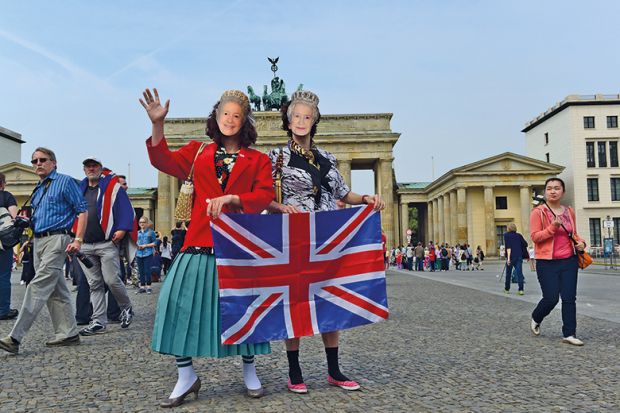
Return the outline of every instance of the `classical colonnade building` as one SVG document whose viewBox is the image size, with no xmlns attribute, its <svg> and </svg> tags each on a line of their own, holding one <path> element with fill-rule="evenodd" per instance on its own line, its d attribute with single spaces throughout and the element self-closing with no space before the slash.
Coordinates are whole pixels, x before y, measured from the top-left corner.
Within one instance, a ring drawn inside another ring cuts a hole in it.
<svg viewBox="0 0 620 413">
<path fill-rule="evenodd" d="M 496 255 L 508 223 L 514 222 L 529 243 L 529 218 L 533 193 L 541 193 L 546 178 L 560 174 L 564 167 L 512 153 L 507 152 L 453 169 L 431 183 L 404 183 L 398 185 L 397 194 L 399 201 L 400 219 L 399 236 L 397 244 L 404 245 L 408 242 L 407 229 L 413 230 L 412 241 L 458 244 L 468 243 L 474 247 L 481 246 L 487 255 Z M 417 228 L 409 228 L 411 215 L 416 216 L 418 224 Z"/>
</svg>

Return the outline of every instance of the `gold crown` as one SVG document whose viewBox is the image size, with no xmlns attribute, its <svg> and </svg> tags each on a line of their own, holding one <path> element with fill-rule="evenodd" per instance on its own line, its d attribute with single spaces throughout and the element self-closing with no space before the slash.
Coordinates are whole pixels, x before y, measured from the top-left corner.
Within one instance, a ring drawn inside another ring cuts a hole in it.
<svg viewBox="0 0 620 413">
<path fill-rule="evenodd" d="M 250 112 L 250 103 L 248 97 L 241 91 L 232 89 L 224 91 L 220 99 L 221 102 L 226 101 L 233 101 L 240 104 L 246 112 Z"/>
<path fill-rule="evenodd" d="M 293 93 L 291 97 L 291 102 L 302 102 L 308 104 L 312 106 L 317 107 L 319 103 L 319 99 L 317 95 L 310 91 L 304 90 L 300 90 Z"/>
</svg>

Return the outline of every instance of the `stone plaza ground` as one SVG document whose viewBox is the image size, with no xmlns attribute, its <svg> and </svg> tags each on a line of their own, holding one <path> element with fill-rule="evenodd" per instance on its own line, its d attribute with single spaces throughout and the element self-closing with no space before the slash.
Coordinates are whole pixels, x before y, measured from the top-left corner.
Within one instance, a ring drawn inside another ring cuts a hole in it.
<svg viewBox="0 0 620 413">
<path fill-rule="evenodd" d="M 529 331 L 530 314 L 541 293 L 535 278 L 527 272 L 526 296 L 504 295 L 496 277 L 500 267 L 492 264 L 480 273 L 457 272 L 416 274 L 408 271 L 387 271 L 390 321 L 343 332 L 341 342 L 341 362 L 343 371 L 362 384 L 362 391 L 349 392 L 327 385 L 325 359 L 320 337 L 307 338 L 302 341 L 301 362 L 309 392 L 306 396 L 286 391 L 287 363 L 283 343 L 272 343 L 272 355 L 258 357 L 258 370 L 267 394 L 263 399 L 249 399 L 244 394 L 240 358 L 195 360 L 194 365 L 203 382 L 199 398 L 175 409 L 179 412 L 297 412 L 316 411 L 339 412 L 620 412 L 620 323 L 612 321 L 620 290 L 620 275 L 592 275 L 580 277 L 586 295 L 591 293 L 584 287 L 594 285 L 607 293 L 596 305 L 600 312 L 598 317 L 587 316 L 578 306 L 578 336 L 586 342 L 584 347 L 562 344 L 559 307 L 542 323 L 542 335 L 534 338 Z M 80 347 L 48 348 L 43 344 L 52 333 L 45 308 L 16 355 L 0 352 L 0 412 L 143 412 L 162 411 L 157 404 L 168 395 L 176 379 L 174 359 L 151 352 L 149 348 L 153 316 L 159 288 L 157 284 L 153 295 L 131 295 L 137 313 L 133 323 L 126 331 L 112 323 L 107 334 L 83 338 Z M 13 277 L 13 304 L 19 308 L 24 292 L 16 272 Z M 0 335 L 5 336 L 11 328 L 13 321 L 0 321 Z"/>
</svg>

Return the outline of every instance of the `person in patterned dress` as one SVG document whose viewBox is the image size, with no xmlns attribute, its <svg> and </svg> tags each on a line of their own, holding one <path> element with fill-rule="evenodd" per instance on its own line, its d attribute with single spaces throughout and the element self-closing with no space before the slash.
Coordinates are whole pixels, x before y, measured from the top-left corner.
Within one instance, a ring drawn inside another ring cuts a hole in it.
<svg viewBox="0 0 620 413">
<path fill-rule="evenodd" d="M 373 204 L 376 210 L 384 210 L 385 204 L 379 195 L 362 195 L 352 192 L 337 168 L 337 160 L 332 154 L 316 146 L 313 140 L 320 120 L 320 113 L 318 108 L 319 98 L 313 92 L 301 90 L 292 94 L 291 101 L 282 107 L 282 127 L 288 134 L 289 140 L 286 146 L 272 150 L 269 154 L 272 164 L 273 176 L 281 176 L 282 203 L 272 202 L 267 210 L 273 213 L 292 213 L 337 210 L 337 200 L 350 205 Z M 322 334 L 327 359 L 329 384 L 341 387 L 346 390 L 359 390 L 359 384 L 345 376 L 340 370 L 338 358 L 339 344 L 339 332 L 335 331 Z M 304 382 L 299 360 L 300 338 L 294 338 L 285 340 L 289 365 L 289 378 L 287 388 L 294 393 L 307 393 L 307 388 Z"/>
</svg>

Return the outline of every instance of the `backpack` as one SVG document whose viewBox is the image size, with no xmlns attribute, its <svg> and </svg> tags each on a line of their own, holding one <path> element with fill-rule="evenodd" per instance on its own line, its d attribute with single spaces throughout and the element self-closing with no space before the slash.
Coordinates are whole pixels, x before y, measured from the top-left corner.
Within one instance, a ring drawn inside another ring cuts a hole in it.
<svg viewBox="0 0 620 413">
<path fill-rule="evenodd" d="M 448 252 L 446 248 L 442 248 L 441 251 L 441 256 L 445 258 L 448 256 Z"/>
<path fill-rule="evenodd" d="M 14 221 L 9 212 L 7 208 L 0 207 L 0 250 L 9 250 L 19 243 L 20 243 L 24 228 L 19 226 L 20 225 L 15 225 L 16 221 Z"/>
</svg>

